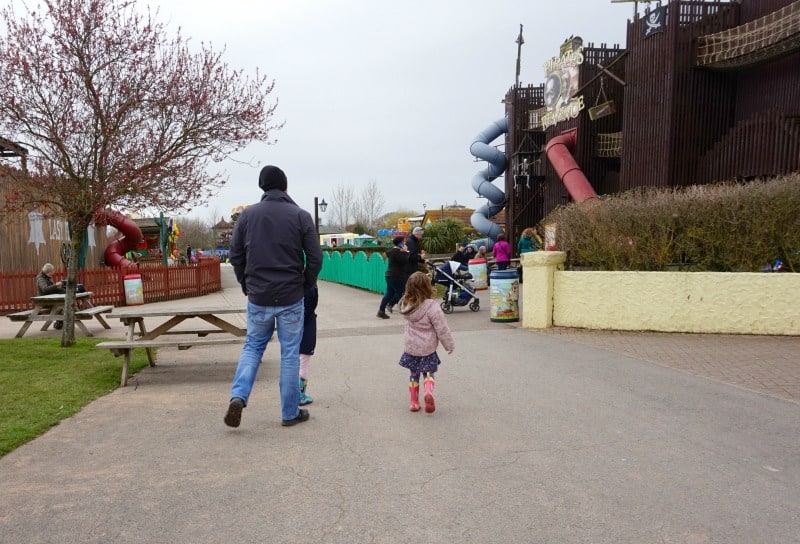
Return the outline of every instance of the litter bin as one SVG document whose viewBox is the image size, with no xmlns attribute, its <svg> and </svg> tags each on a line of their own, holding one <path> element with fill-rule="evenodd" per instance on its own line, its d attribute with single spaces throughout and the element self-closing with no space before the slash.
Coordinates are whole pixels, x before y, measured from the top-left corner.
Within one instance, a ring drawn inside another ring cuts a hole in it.
<svg viewBox="0 0 800 544">
<path fill-rule="evenodd" d="M 487 289 L 487 267 L 486 260 L 482 258 L 477 258 L 468 260 L 468 269 L 473 278 L 473 284 L 476 290 L 483 290 Z"/>
<path fill-rule="evenodd" d="M 124 276 L 124 286 L 126 305 L 139 305 L 144 304 L 142 277 L 138 274 Z"/>
<path fill-rule="evenodd" d="M 519 284 L 517 270 L 493 270 L 490 275 L 490 283 L 489 287 L 490 301 L 490 321 L 495 322 L 515 322 L 519 321 Z"/>
</svg>

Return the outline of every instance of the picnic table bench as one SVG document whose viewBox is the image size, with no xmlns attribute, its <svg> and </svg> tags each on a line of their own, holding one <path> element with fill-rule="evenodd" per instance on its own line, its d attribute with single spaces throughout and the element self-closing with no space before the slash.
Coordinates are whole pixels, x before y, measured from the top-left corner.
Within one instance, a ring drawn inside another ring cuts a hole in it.
<svg viewBox="0 0 800 544">
<path fill-rule="evenodd" d="M 163 309 L 126 309 L 106 316 L 110 318 L 119 318 L 127 328 L 125 340 L 106 341 L 96 344 L 97 348 L 108 349 L 116 356 L 123 356 L 123 363 L 120 385 L 125 386 L 127 382 L 132 350 L 139 348 L 145 349 L 150 367 L 156 365 L 156 359 L 152 349 L 164 347 L 176 347 L 180 350 L 185 350 L 195 346 L 201 346 L 243 343 L 247 330 L 223 319 L 218 315 L 247 313 L 245 308 L 223 307 L 225 308 L 202 308 L 169 310 Z M 175 329 L 177 325 L 191 318 L 197 318 L 213 326 L 209 327 L 188 329 Z M 170 317 L 167 321 L 148 332 L 145 323 L 145 318 Z M 181 335 L 190 337 L 179 339 L 166 339 L 164 335 Z"/>
<path fill-rule="evenodd" d="M 30 297 L 35 306 L 31 309 L 10 314 L 6 316 L 13 322 L 24 322 L 15 337 L 19 338 L 23 336 L 34 322 L 43 322 L 42 331 L 46 331 L 52 324 L 64 321 L 64 308 L 67 296 L 63 294 L 52 294 Z M 86 320 L 96 319 L 106 329 L 111 329 L 110 325 L 104 319 L 103 314 L 107 314 L 113 311 L 114 307 L 109 305 L 94 306 L 91 302 L 92 292 L 75 293 L 76 304 L 75 325 L 88 337 L 94 336 L 82 322 Z"/>
</svg>

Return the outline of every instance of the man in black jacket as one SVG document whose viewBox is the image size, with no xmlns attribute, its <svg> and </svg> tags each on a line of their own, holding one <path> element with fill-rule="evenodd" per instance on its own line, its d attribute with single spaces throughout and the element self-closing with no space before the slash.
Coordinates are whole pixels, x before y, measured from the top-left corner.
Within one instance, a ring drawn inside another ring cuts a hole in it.
<svg viewBox="0 0 800 544">
<path fill-rule="evenodd" d="M 322 265 L 322 254 L 314 222 L 309 213 L 298 207 L 286 192 L 287 180 L 283 170 L 274 166 L 266 166 L 260 171 L 259 186 L 264 192 L 260 202 L 245 209 L 237 220 L 231 240 L 230 259 L 238 281 L 247 297 L 247 334 L 233 381 L 229 406 L 224 420 L 227 426 L 239 427 L 242 409 L 246 406 L 263 354 L 276 326 L 281 350 L 280 385 L 282 425 L 289 426 L 309 420 L 308 410 L 299 409 L 299 348 L 303 331 L 304 293 L 313 288 Z"/>
<path fill-rule="evenodd" d="M 411 234 L 405 239 L 405 247 L 409 254 L 409 258 L 406 267 L 407 276 L 409 276 L 418 270 L 420 264 L 425 263 L 425 252 L 421 247 L 420 242 L 424 233 L 424 229 L 418 226 L 413 229 Z"/>
</svg>

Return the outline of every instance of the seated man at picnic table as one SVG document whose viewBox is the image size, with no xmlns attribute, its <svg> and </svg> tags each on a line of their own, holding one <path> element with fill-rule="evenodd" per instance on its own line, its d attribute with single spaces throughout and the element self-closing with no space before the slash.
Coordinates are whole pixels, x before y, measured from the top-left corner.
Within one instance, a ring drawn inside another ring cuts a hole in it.
<svg viewBox="0 0 800 544">
<path fill-rule="evenodd" d="M 55 294 L 66 294 L 65 282 L 63 281 L 56 283 L 52 280 L 51 275 L 56 268 L 50 263 L 45 263 L 36 278 L 37 293 L 39 296 Z M 63 326 L 63 322 L 58 321 L 53 325 L 57 329 L 61 329 Z"/>
<path fill-rule="evenodd" d="M 62 281 L 56 283 L 52 280 L 51 275 L 54 272 L 55 268 L 50 262 L 43 265 L 40 273 L 36 276 L 36 284 L 38 297 L 39 296 L 54 294 L 66 294 L 65 283 L 66 282 Z"/>
</svg>

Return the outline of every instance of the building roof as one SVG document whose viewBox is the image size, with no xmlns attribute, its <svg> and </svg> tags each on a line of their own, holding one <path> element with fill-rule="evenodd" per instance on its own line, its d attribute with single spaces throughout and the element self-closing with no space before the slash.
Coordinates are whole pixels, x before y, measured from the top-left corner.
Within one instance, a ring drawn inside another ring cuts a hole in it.
<svg viewBox="0 0 800 544">
<path fill-rule="evenodd" d="M 143 233 L 147 231 L 159 231 L 160 227 L 157 222 L 155 218 L 150 217 L 148 218 L 130 218 L 140 229 Z"/>
<path fill-rule="evenodd" d="M 319 225 L 319 235 L 325 235 L 338 234 L 343 232 L 341 228 L 334 227 L 323 225 Z"/>
<path fill-rule="evenodd" d="M 462 222 L 466 226 L 471 228 L 471 217 L 475 210 L 468 208 L 459 207 L 457 208 L 445 208 L 441 209 L 427 210 L 423 218 L 422 223 L 423 227 L 428 224 L 448 218 Z M 506 212 L 505 209 L 494 216 L 490 217 L 491 221 L 503 226 L 506 224 Z"/>
<path fill-rule="evenodd" d="M 22 146 L 5 138 L 0 137 L 0 156 L 9 157 L 23 157 L 28 154 L 28 150 Z"/>
<path fill-rule="evenodd" d="M 426 224 L 446 219 L 452 219 L 457 220 L 463 223 L 467 226 L 470 226 L 470 218 L 474 210 L 467 208 L 443 208 L 439 209 L 426 210 L 421 222 L 423 228 Z"/>
</svg>

